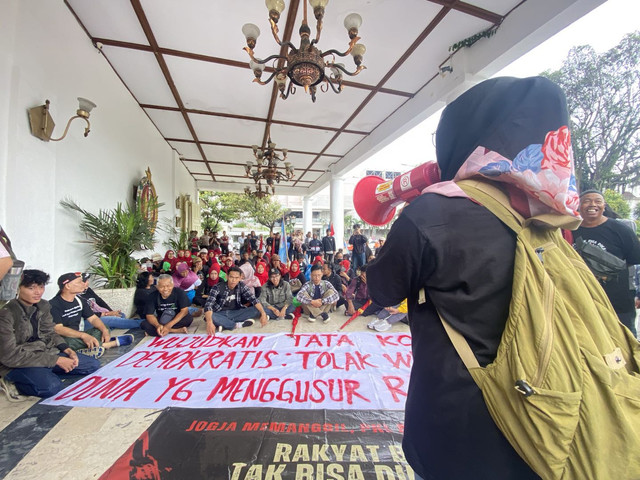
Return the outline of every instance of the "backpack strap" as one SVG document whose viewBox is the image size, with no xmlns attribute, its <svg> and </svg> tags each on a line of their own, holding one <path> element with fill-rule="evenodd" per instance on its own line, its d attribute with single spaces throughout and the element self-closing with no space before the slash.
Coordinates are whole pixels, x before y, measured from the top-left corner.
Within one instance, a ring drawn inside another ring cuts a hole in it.
<svg viewBox="0 0 640 480">
<path fill-rule="evenodd" d="M 507 195 L 499 188 L 493 184 L 485 181 L 475 180 L 464 180 L 456 183 L 471 199 L 486 207 L 514 232 L 519 233 L 523 228 L 525 221 L 524 217 L 511 207 L 510 201 Z M 481 388 L 481 378 L 472 373 L 481 368 L 478 361 L 464 336 L 450 325 L 443 317 L 438 310 L 438 315 L 445 330 L 458 355 L 469 372 L 477 385 Z"/>
<path fill-rule="evenodd" d="M 477 360 L 464 336 L 456 330 L 447 322 L 444 319 L 438 310 L 438 315 L 446 332 L 456 351 L 462 360 L 468 371 L 475 368 L 481 368 Z"/>
<path fill-rule="evenodd" d="M 517 233 L 532 223 L 544 228 L 559 228 L 569 230 L 574 230 L 578 228 L 583 220 L 579 217 L 575 217 L 554 212 L 548 213 L 540 213 L 528 218 L 524 217 L 512 207 L 510 199 L 501 186 L 492 181 L 481 179 L 469 179 L 455 182 L 471 199 L 476 201 L 488 209 L 510 228 Z"/>
</svg>

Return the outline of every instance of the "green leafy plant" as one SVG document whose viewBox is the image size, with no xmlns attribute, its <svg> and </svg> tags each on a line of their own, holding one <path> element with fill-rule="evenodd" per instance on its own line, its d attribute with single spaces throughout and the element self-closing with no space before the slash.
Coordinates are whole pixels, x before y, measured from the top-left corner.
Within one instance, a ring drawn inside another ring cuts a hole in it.
<svg viewBox="0 0 640 480">
<path fill-rule="evenodd" d="M 622 218 L 629 218 L 631 211 L 629 204 L 623 197 L 621 194 L 611 189 L 606 189 L 604 193 L 604 197 L 605 201 L 610 208 L 618 215 Z"/>
<path fill-rule="evenodd" d="M 470 47 L 478 41 L 483 38 L 489 38 L 493 36 L 497 31 L 501 24 L 500 22 L 478 33 L 464 39 L 455 43 L 449 47 L 449 51 L 454 53 L 462 48 L 466 47 Z"/>
<path fill-rule="evenodd" d="M 168 235 L 168 239 L 163 244 L 167 247 L 175 252 L 179 250 L 190 250 L 189 233 L 179 229 L 172 225 L 171 219 L 166 219 L 159 228 Z"/>
<path fill-rule="evenodd" d="M 93 261 L 88 270 L 103 282 L 103 288 L 129 288 L 135 286 L 137 271 L 137 262 L 132 256 L 134 251 L 153 248 L 154 244 L 153 222 L 146 218 L 144 214 L 137 206 L 117 204 L 114 209 L 102 210 L 95 214 L 85 210 L 72 200 L 66 199 L 60 202 L 62 207 L 80 215 L 79 229 L 87 238 L 86 243 L 90 244 Z"/>
</svg>

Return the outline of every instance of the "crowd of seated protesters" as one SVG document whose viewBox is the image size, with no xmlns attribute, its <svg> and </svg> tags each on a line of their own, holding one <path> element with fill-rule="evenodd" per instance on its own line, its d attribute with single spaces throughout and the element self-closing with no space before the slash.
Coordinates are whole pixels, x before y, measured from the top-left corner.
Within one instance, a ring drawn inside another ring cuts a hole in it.
<svg viewBox="0 0 640 480">
<path fill-rule="evenodd" d="M 88 374 L 100 367 L 96 360 L 108 349 L 133 343 L 133 334 L 112 336 L 110 329 L 142 329 L 147 335 L 162 336 L 172 333 L 184 333 L 204 307 L 207 334 L 249 326 L 258 318 L 263 326 L 270 320 L 292 319 L 296 305 L 300 305 L 311 323 L 317 319 L 327 322 L 331 312 L 344 305 L 346 315 L 352 315 L 367 302 L 366 265 L 354 269 L 342 249 L 335 249 L 330 232 L 321 241 L 316 234 L 297 232 L 288 237 L 289 251 L 285 262 L 278 253 L 281 241 L 279 232 L 265 237 L 254 232 L 240 238 L 237 245 L 239 255 L 233 249 L 234 243 L 224 230 L 219 238 L 216 232 L 205 231 L 200 238 L 194 230 L 189 235 L 189 249 L 167 250 L 164 256 L 156 253 L 141 260 L 134 298 L 135 318 L 128 318 L 128 313 L 113 309 L 90 287 L 88 274 L 68 273 L 58 277 L 59 291 L 50 302 L 40 299 L 50 276 L 38 270 L 25 270 L 17 297 L 0 310 L 0 385 L 6 394 L 5 378 L 14 382 L 19 394 L 49 396 L 62 389 L 59 377 L 68 374 Z M 376 331 L 385 331 L 398 321 L 406 321 L 406 303 L 384 308 L 371 303 L 361 315 L 378 315 L 368 326 Z M 9 335 L 5 330 L 14 323 L 19 326 Z M 37 352 L 23 345 L 38 346 Z M 367 251 L 367 261 L 375 258 Z"/>
</svg>

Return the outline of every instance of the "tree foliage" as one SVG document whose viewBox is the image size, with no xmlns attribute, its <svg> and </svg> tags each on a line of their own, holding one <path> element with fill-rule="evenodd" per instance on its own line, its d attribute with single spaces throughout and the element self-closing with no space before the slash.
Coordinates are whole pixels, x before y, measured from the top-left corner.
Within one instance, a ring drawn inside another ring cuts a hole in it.
<svg viewBox="0 0 640 480">
<path fill-rule="evenodd" d="M 599 55 L 591 46 L 581 46 L 573 48 L 559 70 L 542 73 L 562 87 L 566 94 L 571 121 L 572 139 L 576 168 L 576 173 L 581 189 L 592 188 L 604 189 L 613 188 L 623 191 L 628 187 L 640 185 L 640 31 L 625 36 L 617 46 Z"/>
<path fill-rule="evenodd" d="M 220 231 L 220 223 L 229 223 L 236 219 L 242 211 L 237 198 L 239 194 L 220 192 L 200 191 L 201 219 L 201 223 L 203 230 L 207 228 L 212 231 Z"/>
<path fill-rule="evenodd" d="M 268 229 L 271 234 L 275 226 L 283 217 L 287 210 L 281 205 L 271 196 L 260 199 L 251 196 L 238 194 L 238 203 L 241 211 L 260 225 Z"/>
<path fill-rule="evenodd" d="M 201 223 L 204 228 L 208 228 L 213 231 L 219 231 L 221 223 L 229 223 L 244 219 L 250 219 L 272 231 L 275 225 L 287 211 L 271 196 L 261 199 L 237 193 L 217 193 L 200 191 L 201 211 Z"/>
<path fill-rule="evenodd" d="M 621 218 L 629 218 L 631 211 L 629 203 L 625 200 L 621 194 L 611 189 L 607 189 L 604 193 L 604 198 L 607 205 Z"/>
</svg>

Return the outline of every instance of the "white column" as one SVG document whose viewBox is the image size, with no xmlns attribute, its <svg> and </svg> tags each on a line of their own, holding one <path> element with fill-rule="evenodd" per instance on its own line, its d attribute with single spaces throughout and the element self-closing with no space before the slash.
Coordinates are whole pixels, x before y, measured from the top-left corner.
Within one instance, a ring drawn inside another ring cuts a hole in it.
<svg viewBox="0 0 640 480">
<path fill-rule="evenodd" d="M 344 207 L 343 178 L 333 175 L 332 176 L 330 182 L 330 205 L 331 221 L 333 224 L 335 234 L 336 248 L 339 249 L 344 247 Z"/>
<path fill-rule="evenodd" d="M 312 230 L 312 204 L 311 199 L 307 196 L 303 196 L 303 234 L 305 235 Z"/>
</svg>

